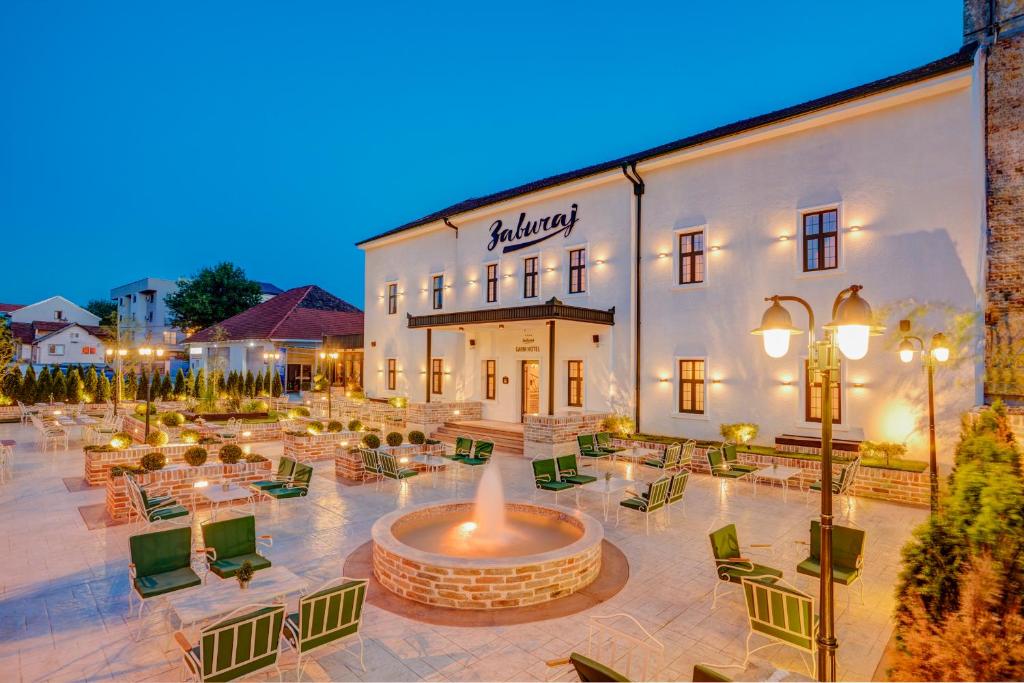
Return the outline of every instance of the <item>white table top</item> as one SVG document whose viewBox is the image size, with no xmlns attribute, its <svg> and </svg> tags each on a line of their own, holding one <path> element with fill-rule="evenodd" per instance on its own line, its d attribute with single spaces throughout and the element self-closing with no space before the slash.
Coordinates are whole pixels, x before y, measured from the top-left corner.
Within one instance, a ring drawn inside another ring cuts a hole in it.
<svg viewBox="0 0 1024 683">
<path fill-rule="evenodd" d="M 253 494 L 251 490 L 233 484 L 225 491 L 220 484 L 210 484 L 209 486 L 203 487 L 199 487 L 194 489 L 197 493 L 211 502 L 216 503 L 249 499 Z"/>
<path fill-rule="evenodd" d="M 608 480 L 600 475 L 596 481 L 581 485 L 579 488 L 584 491 L 589 491 L 606 494 L 621 492 L 627 489 L 633 489 L 646 488 L 647 482 L 640 480 L 635 480 L 614 476 Z"/>
<path fill-rule="evenodd" d="M 802 469 L 795 467 L 774 465 L 762 468 L 754 472 L 754 476 L 758 478 L 769 479 L 780 481 L 785 481 L 802 473 Z"/>
<path fill-rule="evenodd" d="M 274 565 L 267 569 L 256 571 L 247 589 L 241 589 L 235 578 L 222 579 L 211 573 L 207 579 L 207 584 L 169 594 L 169 602 L 183 625 L 194 624 L 226 615 L 241 607 L 251 604 L 267 604 L 280 597 L 303 592 L 309 588 L 309 581 L 280 566 Z"/>
<path fill-rule="evenodd" d="M 655 459 L 655 458 L 660 459 L 661 453 L 652 449 L 637 447 L 631 447 L 615 453 L 616 457 L 622 457 L 640 459 L 644 459 L 648 458 Z"/>
<path fill-rule="evenodd" d="M 419 454 L 409 458 L 409 462 L 419 463 L 430 466 L 446 465 L 449 461 L 448 459 L 438 456 L 427 454 Z"/>
</svg>

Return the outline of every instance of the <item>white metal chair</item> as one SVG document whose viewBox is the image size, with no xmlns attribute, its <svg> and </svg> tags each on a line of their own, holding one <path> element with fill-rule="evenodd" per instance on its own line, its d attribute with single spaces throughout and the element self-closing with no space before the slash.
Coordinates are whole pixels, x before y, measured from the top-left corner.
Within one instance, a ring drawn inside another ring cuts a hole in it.
<svg viewBox="0 0 1024 683">
<path fill-rule="evenodd" d="M 643 627 L 637 619 L 624 612 L 603 616 L 593 616 L 588 619 L 588 632 L 587 647 L 584 656 L 632 681 L 664 680 L 665 646 Z M 573 669 L 564 667 L 570 664 L 571 657 L 547 661 L 550 668 L 563 667 L 551 680 L 563 680 Z"/>
<path fill-rule="evenodd" d="M 749 631 L 746 642 L 743 666 L 746 667 L 752 653 L 773 645 L 785 645 L 798 650 L 802 660 L 812 676 L 818 626 L 813 598 L 791 586 L 780 578 L 771 584 L 745 577 L 741 581 L 747 608 Z M 751 639 L 755 634 L 767 638 L 770 642 L 751 649 Z M 810 662 L 804 659 L 805 654 L 810 656 Z"/>
<path fill-rule="evenodd" d="M 240 608 L 214 623 L 201 629 L 198 645 L 194 646 L 182 631 L 175 632 L 174 638 L 182 651 L 184 672 L 191 680 L 200 681 L 212 680 L 223 681 L 231 680 L 274 668 L 280 680 L 281 672 L 278 663 L 281 648 L 282 630 L 285 619 L 285 606 L 281 604 L 252 604 Z"/>
<path fill-rule="evenodd" d="M 365 673 L 363 638 L 360 633 L 362 610 L 367 590 L 368 580 L 343 577 L 328 582 L 308 595 L 300 598 L 297 611 L 286 616 L 284 624 L 284 636 L 289 645 L 297 652 L 297 668 L 296 679 L 300 681 L 305 663 L 303 655 L 317 648 L 336 643 L 346 644 L 354 637 L 358 640 L 360 665 Z"/>
</svg>

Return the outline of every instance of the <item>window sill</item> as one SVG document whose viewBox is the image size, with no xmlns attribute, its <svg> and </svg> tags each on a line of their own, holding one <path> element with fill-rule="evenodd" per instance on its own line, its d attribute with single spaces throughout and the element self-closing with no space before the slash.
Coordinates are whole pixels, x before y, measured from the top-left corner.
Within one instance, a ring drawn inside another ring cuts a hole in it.
<svg viewBox="0 0 1024 683">
<path fill-rule="evenodd" d="M 826 270 L 808 271 L 797 271 L 795 275 L 795 279 L 821 279 L 841 275 L 846 275 L 846 270 L 845 266 L 839 266 L 841 267 Z"/>
<path fill-rule="evenodd" d="M 697 283 L 678 284 L 678 283 L 672 285 L 671 289 L 674 291 L 694 291 L 707 289 L 708 283 L 705 279 L 705 281 Z"/>
<path fill-rule="evenodd" d="M 701 414 L 691 413 L 683 413 L 675 411 L 670 414 L 672 419 L 695 421 L 710 421 L 710 417 L 706 412 Z"/>
</svg>

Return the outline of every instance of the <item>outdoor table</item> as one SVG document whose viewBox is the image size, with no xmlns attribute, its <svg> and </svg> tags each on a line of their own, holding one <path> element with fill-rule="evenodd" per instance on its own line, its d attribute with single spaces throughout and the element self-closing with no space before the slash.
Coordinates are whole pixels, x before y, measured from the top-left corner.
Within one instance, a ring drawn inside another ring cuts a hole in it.
<svg viewBox="0 0 1024 683">
<path fill-rule="evenodd" d="M 575 487 L 577 492 L 577 502 L 579 490 L 603 495 L 603 510 L 604 520 L 608 522 L 609 514 L 609 510 L 612 494 L 621 494 L 628 489 L 632 489 L 636 486 L 647 483 L 642 480 L 629 479 L 616 476 L 609 478 L 599 477 L 596 481 L 581 485 Z"/>
<path fill-rule="evenodd" d="M 304 593 L 309 587 L 309 581 L 278 565 L 274 565 L 266 569 L 256 571 L 248 587 L 242 590 L 235 578 L 222 579 L 208 575 L 209 583 L 170 594 L 168 601 L 182 626 L 186 627 L 227 615 L 239 608 L 251 604 L 264 604 L 282 600 L 288 595 Z"/>
<path fill-rule="evenodd" d="M 243 502 L 248 505 L 254 514 L 254 501 L 252 489 L 234 484 L 229 484 L 226 488 L 221 484 L 212 484 L 201 487 L 193 487 L 193 510 L 197 509 L 195 496 L 198 495 L 207 500 L 211 505 L 211 512 L 212 520 L 216 520 L 217 511 L 221 504 L 226 504 L 229 508 Z"/>
<path fill-rule="evenodd" d="M 637 447 L 630 447 L 613 454 L 613 458 L 617 460 L 621 458 L 628 460 L 634 463 L 641 463 L 646 460 L 651 459 L 661 459 L 661 453 L 652 449 Z"/>
<path fill-rule="evenodd" d="M 802 468 L 787 466 L 772 465 L 772 466 L 759 469 L 751 473 L 751 477 L 755 484 L 755 493 L 756 491 L 756 484 L 760 481 L 764 481 L 770 483 L 779 483 L 782 487 L 784 494 L 784 501 L 788 501 L 788 491 L 790 481 L 799 477 L 802 472 Z"/>
<path fill-rule="evenodd" d="M 424 465 L 431 474 L 432 487 L 436 487 L 436 474 L 447 466 L 450 461 L 445 458 L 428 454 L 421 454 L 410 457 L 408 461 L 412 463 L 416 463 Z"/>
</svg>

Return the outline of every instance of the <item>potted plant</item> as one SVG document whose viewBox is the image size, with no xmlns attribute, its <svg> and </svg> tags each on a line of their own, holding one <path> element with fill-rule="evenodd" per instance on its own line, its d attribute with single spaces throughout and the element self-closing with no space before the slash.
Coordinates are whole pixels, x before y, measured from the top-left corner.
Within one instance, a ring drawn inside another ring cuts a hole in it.
<svg viewBox="0 0 1024 683">
<path fill-rule="evenodd" d="M 236 574 L 236 578 L 241 589 L 246 589 L 253 577 L 254 573 L 254 569 L 250 561 L 246 560 L 241 565 Z"/>
</svg>

